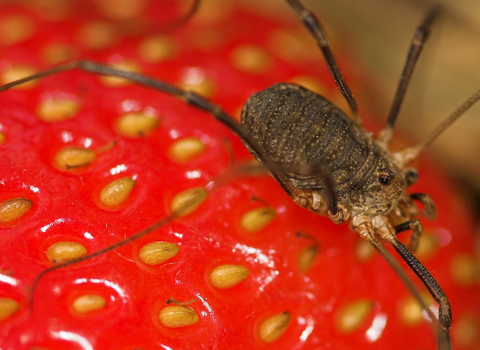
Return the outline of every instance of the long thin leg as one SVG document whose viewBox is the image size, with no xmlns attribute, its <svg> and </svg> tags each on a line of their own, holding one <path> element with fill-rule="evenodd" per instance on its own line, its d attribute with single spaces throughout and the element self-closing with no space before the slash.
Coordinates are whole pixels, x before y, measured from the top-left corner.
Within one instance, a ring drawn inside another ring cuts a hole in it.
<svg viewBox="0 0 480 350">
<path fill-rule="evenodd" d="M 438 327 L 438 336 L 439 350 L 451 350 L 451 345 L 449 333 L 452 322 L 452 315 L 450 305 L 447 297 L 435 279 L 431 274 L 415 256 L 400 242 L 396 238 L 392 231 L 391 227 L 380 228 L 375 231 L 371 222 L 365 218 L 357 218 L 357 224 L 353 227 L 360 236 L 370 242 L 395 271 L 413 295 L 426 311 L 433 320 L 435 319 L 420 295 L 418 291 L 396 260 L 391 255 L 375 236 L 374 232 L 379 233 L 382 238 L 388 241 L 424 285 L 431 295 L 439 305 L 438 318 L 439 322 Z"/>
<path fill-rule="evenodd" d="M 413 283 L 411 279 L 406 275 L 402 267 L 398 262 L 382 244 L 373 233 L 374 231 L 372 226 L 367 224 L 363 225 L 362 224 L 354 229 L 361 235 L 359 236 L 368 241 L 380 254 L 387 262 L 390 266 L 405 284 L 409 290 L 422 307 L 427 312 L 429 317 L 433 320 L 435 320 L 435 316 L 434 316 L 421 296 L 420 293 Z"/>
<path fill-rule="evenodd" d="M 412 252 L 416 252 L 418 248 L 419 241 L 421 236 L 423 233 L 423 227 L 419 219 L 412 219 L 394 227 L 396 235 L 397 234 L 403 232 L 403 231 L 412 230 L 412 234 L 409 246 L 409 250 Z"/>
<path fill-rule="evenodd" d="M 440 8 L 436 5 L 422 21 L 416 30 L 413 38 L 412 38 L 406 61 L 402 71 L 395 95 L 387 120 L 387 125 L 384 130 L 382 130 L 379 137 L 382 142 L 387 145 L 390 144 L 392 136 L 392 131 L 405 96 L 406 90 L 410 81 L 412 74 L 424 45 L 429 35 L 431 25 L 438 15 Z"/>
<path fill-rule="evenodd" d="M 349 105 L 352 112 L 353 119 L 360 125 L 363 123 L 358 116 L 358 109 L 356 101 L 338 66 L 331 50 L 327 39 L 322 28 L 320 20 L 309 10 L 297 0 L 285 0 L 295 12 L 300 21 L 314 38 L 324 57 L 331 74 L 337 86 Z"/>
<path fill-rule="evenodd" d="M 451 349 L 449 332 L 452 322 L 452 315 L 450 305 L 446 295 L 431 274 L 405 246 L 395 239 L 392 244 L 395 249 L 402 258 L 422 282 L 429 292 L 439 305 L 439 330 L 438 334 L 439 350 L 447 350 Z"/>
</svg>

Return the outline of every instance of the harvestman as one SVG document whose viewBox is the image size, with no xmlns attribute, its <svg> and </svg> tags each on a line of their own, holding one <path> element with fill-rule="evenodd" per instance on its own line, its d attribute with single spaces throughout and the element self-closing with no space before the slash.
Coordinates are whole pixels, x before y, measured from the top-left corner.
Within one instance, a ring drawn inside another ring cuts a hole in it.
<svg viewBox="0 0 480 350">
<path fill-rule="evenodd" d="M 405 194 L 404 190 L 417 180 L 416 169 L 405 167 L 435 140 L 437 136 L 477 101 L 480 97 L 480 91 L 475 93 L 427 136 L 425 140 L 416 146 L 391 154 L 389 150 L 393 128 L 415 65 L 437 14 L 438 8 L 431 10 L 417 28 L 411 43 L 385 128 L 374 139 L 362 130 L 356 101 L 339 69 L 318 19 L 297 0 L 285 0 L 318 44 L 333 78 L 349 105 L 352 115 L 351 119 L 326 99 L 296 85 L 280 83 L 249 97 L 242 112 L 241 126 L 219 107 L 192 92 L 184 91 L 172 85 L 141 75 L 116 69 L 105 65 L 89 61 L 78 61 L 60 65 L 23 79 L 1 86 L 0 92 L 25 82 L 77 68 L 93 74 L 117 76 L 176 97 L 198 109 L 204 110 L 239 136 L 247 148 L 263 165 L 292 199 L 302 207 L 327 216 L 337 224 L 349 220 L 353 229 L 374 246 L 396 272 L 433 320 L 433 315 L 400 265 L 379 241 L 377 235 L 389 242 L 422 282 L 439 305 L 438 339 L 440 350 L 451 349 L 449 331 L 452 320 L 450 306 L 446 295 L 431 274 L 413 255 L 422 232 L 422 224 L 415 217 L 419 211 L 413 202 L 418 201 L 425 206 L 425 213 L 429 216 L 435 215 L 435 207 L 430 197 L 424 193 Z M 78 259 L 46 269 L 38 275 L 32 287 L 33 294 L 40 279 L 48 272 L 89 259 L 126 244 L 166 224 L 192 203 L 187 202 L 184 207 L 129 238 L 114 245 Z M 286 136 L 306 125 L 314 125 L 318 133 L 314 139 Z M 278 142 L 278 130 L 285 121 L 294 122 L 298 129 L 283 131 L 282 148 L 268 147 Z M 323 149 L 315 141 L 337 133 L 346 147 L 336 148 L 323 139 Z M 413 231 L 409 250 L 397 240 L 396 234 L 408 230 Z M 395 226 L 390 223 L 392 218 L 405 219 L 404 223 Z M 186 19 L 195 12 L 200 1 L 196 0 Z M 304 111 L 313 104 L 311 115 Z"/>
</svg>

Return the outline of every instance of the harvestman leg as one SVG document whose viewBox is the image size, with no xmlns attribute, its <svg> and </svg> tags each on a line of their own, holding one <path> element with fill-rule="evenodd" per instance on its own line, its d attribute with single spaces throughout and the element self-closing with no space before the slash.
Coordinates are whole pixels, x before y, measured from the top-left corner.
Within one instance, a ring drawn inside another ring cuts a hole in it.
<svg viewBox="0 0 480 350">
<path fill-rule="evenodd" d="M 409 250 L 414 253 L 418 247 L 419 241 L 423 233 L 423 227 L 419 219 L 412 219 L 398 225 L 394 227 L 396 235 L 397 234 L 408 230 L 412 230 L 412 234 L 411 239 L 409 246 Z M 435 204 L 430 196 L 430 195 L 422 193 L 412 193 L 407 196 L 408 201 L 402 201 L 403 205 L 407 207 L 413 206 L 413 200 L 419 201 L 424 207 L 423 213 L 431 220 L 436 217 L 436 209 Z"/>
<path fill-rule="evenodd" d="M 344 97 L 347 101 L 351 110 L 354 119 L 358 125 L 362 125 L 362 121 L 358 115 L 358 109 L 356 101 L 337 64 L 322 27 L 320 20 L 309 10 L 302 5 L 299 0 L 285 0 L 295 12 L 298 18 L 304 26 L 314 38 L 323 55 L 332 76 L 337 86 Z"/>
<path fill-rule="evenodd" d="M 401 105 L 404 99 L 408 85 L 417 62 L 424 45 L 429 36 L 430 32 L 431 26 L 437 17 L 440 11 L 440 6 L 435 6 L 426 16 L 417 28 L 411 42 L 406 61 L 403 68 L 392 105 L 387 120 L 387 126 L 380 133 L 378 139 L 386 145 L 390 144 L 392 137 L 392 130 L 400 110 Z"/>
<path fill-rule="evenodd" d="M 448 298 L 435 279 L 431 274 L 423 265 L 402 243 L 398 241 L 393 234 L 388 236 L 381 236 L 388 241 L 416 275 L 424 285 L 434 299 L 439 305 L 439 309 L 438 342 L 440 350 L 451 350 L 451 345 L 449 332 L 452 322 L 452 314 Z M 375 248 L 396 272 L 410 291 L 419 302 L 433 320 L 432 314 L 428 307 L 421 297 L 417 289 L 405 273 L 397 262 L 375 236 L 373 226 L 366 224 L 355 229 L 361 236 L 372 244 Z"/>
<path fill-rule="evenodd" d="M 432 296 L 439 305 L 439 326 L 438 335 L 439 349 L 444 350 L 451 349 L 451 345 L 449 332 L 452 322 L 452 314 L 450 305 L 446 295 L 435 279 L 431 274 L 405 246 L 394 237 L 391 243 L 397 252 L 407 264 L 415 273 L 422 282 Z"/>
<path fill-rule="evenodd" d="M 396 235 L 397 234 L 408 230 L 412 230 L 412 233 L 409 246 L 409 250 L 414 253 L 418 249 L 419 241 L 423 233 L 423 226 L 420 221 L 420 220 L 416 218 L 407 221 L 394 227 Z"/>
</svg>

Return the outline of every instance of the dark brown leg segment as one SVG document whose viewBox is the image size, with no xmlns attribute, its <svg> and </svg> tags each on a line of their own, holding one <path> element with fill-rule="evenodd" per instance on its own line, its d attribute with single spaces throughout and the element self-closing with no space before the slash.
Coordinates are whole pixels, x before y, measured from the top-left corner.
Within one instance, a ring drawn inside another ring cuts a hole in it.
<svg viewBox="0 0 480 350">
<path fill-rule="evenodd" d="M 395 241 L 392 245 L 398 253 L 422 282 L 435 300 L 439 305 L 439 327 L 438 334 L 439 350 L 450 350 L 451 348 L 449 331 L 452 323 L 452 314 L 448 298 L 435 279 L 431 274 L 405 246 L 395 239 Z"/>
<path fill-rule="evenodd" d="M 423 232 L 423 227 L 419 219 L 412 219 L 394 227 L 396 235 L 397 234 L 403 232 L 403 231 L 412 230 L 412 234 L 409 246 L 409 250 L 412 252 L 416 252 L 418 248 L 419 240 Z"/>
<path fill-rule="evenodd" d="M 309 10 L 302 5 L 299 0 L 285 0 L 295 12 L 298 18 L 304 26 L 314 38 L 324 57 L 331 74 L 337 86 L 349 105 L 353 115 L 353 118 L 360 126 L 362 123 L 358 116 L 358 109 L 356 101 L 338 66 L 331 50 L 319 19 Z"/>
</svg>

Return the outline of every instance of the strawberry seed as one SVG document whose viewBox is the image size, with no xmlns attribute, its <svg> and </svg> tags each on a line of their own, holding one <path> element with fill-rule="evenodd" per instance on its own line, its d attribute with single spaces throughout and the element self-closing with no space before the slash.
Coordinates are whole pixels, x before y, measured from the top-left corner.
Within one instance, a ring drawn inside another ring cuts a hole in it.
<svg viewBox="0 0 480 350">
<path fill-rule="evenodd" d="M 351 333 L 357 330 L 366 320 L 368 316 L 373 308 L 374 304 L 373 302 L 369 300 L 362 299 L 350 303 L 342 307 L 339 311 L 336 316 L 335 323 L 336 329 L 341 333 Z"/>
<path fill-rule="evenodd" d="M 16 198 L 13 198 L 0 203 L 0 222 L 5 223 L 9 223 L 17 220 L 31 209 L 33 202 L 27 198 L 20 197 Z"/>
<path fill-rule="evenodd" d="M 157 118 L 143 114 L 144 113 L 131 112 L 123 115 L 117 120 L 116 125 L 116 129 L 119 134 L 126 137 L 132 138 L 136 138 L 143 137 L 147 134 L 151 132 L 157 127 L 159 122 Z"/>
<path fill-rule="evenodd" d="M 260 231 L 264 228 L 275 218 L 276 214 L 275 210 L 269 207 L 263 207 L 254 209 L 247 212 L 242 216 L 241 221 L 241 227 L 249 233 L 256 233 Z"/>
<path fill-rule="evenodd" d="M 86 294 L 77 298 L 73 301 L 72 306 L 75 311 L 79 313 L 87 313 L 104 308 L 106 304 L 106 300 L 102 296 L 94 294 Z"/>
<path fill-rule="evenodd" d="M 114 181 L 105 186 L 102 190 L 100 194 L 100 199 L 103 204 L 110 207 L 119 205 L 126 200 L 136 184 L 136 181 L 129 177 L 125 177 Z"/>
<path fill-rule="evenodd" d="M 72 168 L 84 166 L 88 165 L 94 161 L 96 156 L 95 152 L 89 149 L 80 147 L 68 147 L 63 149 L 56 153 L 55 159 L 56 165 L 60 168 L 65 170 L 69 170 Z"/>
<path fill-rule="evenodd" d="M 297 262 L 299 267 L 300 271 L 304 272 L 304 273 L 308 271 L 312 265 L 317 255 L 318 250 L 317 246 L 313 245 L 304 248 L 300 251 Z"/>
<path fill-rule="evenodd" d="M 8 318 L 18 311 L 20 307 L 20 304 L 15 300 L 11 298 L 5 297 L 0 297 L 0 321 L 2 321 Z"/>
<path fill-rule="evenodd" d="M 71 98 L 64 96 L 59 97 L 52 97 L 40 102 L 40 103 L 37 107 L 37 115 L 39 119 L 45 122 L 58 122 L 66 120 L 71 118 L 75 116 L 78 112 L 80 107 L 78 101 Z"/>
<path fill-rule="evenodd" d="M 148 265 L 157 265 L 162 263 L 174 257 L 179 251 L 178 246 L 172 243 L 166 242 L 152 242 L 144 245 L 139 251 L 139 257 L 142 262 Z"/>
<path fill-rule="evenodd" d="M 280 338 L 284 333 L 288 327 L 291 319 L 291 315 L 289 311 L 284 312 L 270 317 L 265 320 L 260 324 L 259 331 L 259 336 L 262 341 L 266 343 L 270 343 L 274 342 Z"/>
<path fill-rule="evenodd" d="M 186 190 L 179 193 L 172 199 L 171 204 L 171 211 L 175 213 L 179 216 L 185 216 L 190 214 L 196 210 L 206 199 L 208 195 L 207 191 L 202 187 L 197 187 L 190 189 Z"/>
<path fill-rule="evenodd" d="M 75 242 L 64 241 L 60 241 L 53 244 L 48 247 L 46 254 L 48 260 L 55 264 L 60 263 L 64 263 L 81 257 L 86 255 L 87 250 L 82 244 Z"/>
<path fill-rule="evenodd" d="M 263 73 L 269 69 L 272 65 L 272 60 L 268 53 L 262 48 L 248 45 L 239 46 L 233 50 L 230 56 L 230 61 L 233 66 L 237 69 L 246 73 L 254 74 L 258 74 Z"/>
<path fill-rule="evenodd" d="M 249 276 L 249 270 L 241 265 L 226 264 L 218 266 L 213 269 L 210 274 L 210 281 L 215 288 L 222 289 L 227 289 L 235 286 L 240 283 L 244 280 Z"/>
<path fill-rule="evenodd" d="M 175 141 L 170 148 L 168 153 L 171 159 L 179 163 L 185 163 L 204 152 L 206 148 L 205 144 L 197 137 L 187 137 L 182 139 Z"/>
<path fill-rule="evenodd" d="M 195 324 L 199 321 L 199 317 L 196 312 L 188 308 L 181 306 L 167 306 L 161 310 L 159 314 L 159 319 L 162 325 L 169 328 L 177 328 L 189 326 Z"/>
</svg>

